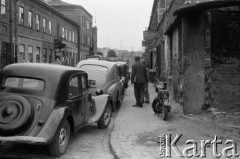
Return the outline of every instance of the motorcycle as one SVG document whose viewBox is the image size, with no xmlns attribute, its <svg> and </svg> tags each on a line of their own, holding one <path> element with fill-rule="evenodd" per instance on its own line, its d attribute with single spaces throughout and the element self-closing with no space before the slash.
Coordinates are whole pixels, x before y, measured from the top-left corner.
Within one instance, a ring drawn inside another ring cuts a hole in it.
<svg viewBox="0 0 240 159">
<path fill-rule="evenodd" d="M 166 121 L 168 117 L 168 113 L 170 112 L 171 108 L 170 102 L 169 99 L 169 91 L 167 89 L 167 83 L 165 82 L 160 82 L 158 81 L 155 85 L 155 91 L 157 92 L 157 96 L 154 99 L 152 103 L 152 108 L 154 112 L 154 113 L 158 114 L 159 117 L 160 113 L 162 113 L 162 117 L 164 121 Z"/>
</svg>

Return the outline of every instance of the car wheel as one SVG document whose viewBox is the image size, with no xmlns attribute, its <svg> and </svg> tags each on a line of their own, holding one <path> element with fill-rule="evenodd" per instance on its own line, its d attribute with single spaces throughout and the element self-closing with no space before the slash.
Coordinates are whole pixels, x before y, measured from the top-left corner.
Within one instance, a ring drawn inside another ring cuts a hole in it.
<svg viewBox="0 0 240 159">
<path fill-rule="evenodd" d="M 0 99 L 0 106 L 1 104 L 0 111 L 0 134 L 3 135 L 15 135 L 24 130 L 31 120 L 33 113 L 31 106 L 27 99 L 23 97 L 15 95 L 13 95 Z"/>
<path fill-rule="evenodd" d="M 69 144 L 70 136 L 70 129 L 69 122 L 66 120 L 64 120 L 64 121 L 61 125 L 57 131 L 56 136 L 54 140 L 50 145 L 49 143 L 49 151 L 51 155 L 59 157 L 59 156 L 63 155 L 66 151 Z"/>
<path fill-rule="evenodd" d="M 109 102 L 106 107 L 104 112 L 97 123 L 98 127 L 101 129 L 107 128 L 110 123 L 111 119 L 112 112 L 112 108 Z"/>
</svg>

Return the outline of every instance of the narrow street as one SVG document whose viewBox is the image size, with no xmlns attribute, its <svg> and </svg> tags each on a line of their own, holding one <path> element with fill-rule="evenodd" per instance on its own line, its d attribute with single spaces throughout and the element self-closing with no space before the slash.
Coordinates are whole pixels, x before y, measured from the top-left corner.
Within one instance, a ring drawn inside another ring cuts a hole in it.
<svg viewBox="0 0 240 159">
<path fill-rule="evenodd" d="M 161 134 L 172 135 L 171 141 L 175 140 L 175 135 L 182 135 L 176 145 L 179 150 L 176 154 L 172 148 L 171 158 L 180 158 L 179 156 L 188 145 L 185 141 L 189 140 L 193 140 L 197 142 L 196 147 L 199 153 L 201 149 L 200 140 L 208 140 L 213 141 L 216 134 L 221 143 L 218 147 L 218 153 L 222 156 L 222 150 L 229 145 L 225 145 L 225 141 L 232 139 L 237 145 L 237 152 L 240 153 L 239 145 L 240 143 L 240 138 L 239 129 L 225 126 L 218 126 L 213 123 L 209 122 L 207 118 L 201 118 L 201 116 L 193 116 L 190 118 L 183 115 L 181 106 L 178 104 L 172 101 L 172 110 L 169 115 L 168 121 L 163 121 L 161 116 L 154 114 L 151 107 L 151 104 L 144 104 L 143 108 L 132 107 L 135 101 L 133 90 L 133 86 L 130 86 L 125 92 L 125 96 L 121 103 L 120 110 L 117 110 L 113 115 L 112 121 L 108 128 L 102 130 L 98 129 L 96 125 L 91 125 L 87 126 L 75 134 L 72 134 L 70 144 L 68 150 L 63 156 L 58 158 L 65 159 L 112 159 L 116 158 L 141 159 L 159 159 L 160 148 L 159 137 Z M 48 155 L 47 147 L 21 144 L 16 144 L 4 143 L 0 149 L 0 158 L 10 158 L 37 159 L 44 158 L 48 159 L 55 158 Z M 206 147 L 206 155 L 208 159 L 213 159 L 213 147 L 211 144 Z M 152 83 L 149 86 L 150 99 L 152 101 L 156 94 Z M 187 153 L 188 154 L 192 154 L 192 149 Z"/>
<path fill-rule="evenodd" d="M 111 131 L 113 127 L 113 122 L 111 122 L 111 123 L 107 129 L 98 129 L 96 125 L 93 125 L 87 126 L 71 136 L 70 143 L 67 152 L 62 156 L 58 158 L 62 159 L 90 159 L 94 158 L 103 159 L 112 159 L 114 158 L 110 151 L 109 144 L 109 139 Z M 46 147 L 42 146 L 29 145 L 23 144 L 6 144 L 6 143 L 1 146 L 0 151 L 0 158 L 23 159 L 49 159 L 56 158 L 50 156 Z"/>
</svg>

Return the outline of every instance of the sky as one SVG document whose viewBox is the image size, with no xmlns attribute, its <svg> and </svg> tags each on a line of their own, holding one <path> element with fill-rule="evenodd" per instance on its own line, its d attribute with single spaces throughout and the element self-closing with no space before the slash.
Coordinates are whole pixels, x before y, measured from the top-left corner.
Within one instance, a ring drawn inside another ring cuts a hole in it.
<svg viewBox="0 0 240 159">
<path fill-rule="evenodd" d="M 143 51 L 142 43 L 143 37 L 143 31 L 148 27 L 153 3 L 153 0 L 61 0 L 68 3 L 80 5 L 86 9 L 93 17 L 93 26 L 97 26 L 98 30 L 98 47 L 102 48 L 103 47 L 108 47 L 112 49 L 126 50 L 133 51 Z"/>
</svg>

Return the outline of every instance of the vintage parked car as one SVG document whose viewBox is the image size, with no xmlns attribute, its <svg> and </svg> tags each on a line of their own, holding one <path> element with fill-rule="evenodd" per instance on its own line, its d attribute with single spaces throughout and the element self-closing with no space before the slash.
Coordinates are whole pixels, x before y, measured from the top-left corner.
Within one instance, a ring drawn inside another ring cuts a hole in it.
<svg viewBox="0 0 240 159">
<path fill-rule="evenodd" d="M 118 61 L 116 62 L 117 64 L 120 68 L 120 76 L 122 77 L 124 84 L 124 88 L 128 88 L 128 84 L 130 79 L 129 67 L 126 62 L 122 61 Z"/>
<path fill-rule="evenodd" d="M 50 64 L 19 63 L 6 66 L 2 72 L 0 78 L 0 141 L 3 145 L 6 142 L 12 142 L 47 145 L 49 149 L 50 154 L 56 156 L 61 156 L 67 149 L 70 137 L 70 132 L 76 132 L 86 124 L 97 123 L 98 127 L 102 129 L 107 127 L 111 121 L 112 107 L 111 97 L 108 95 L 101 95 L 93 97 L 91 95 L 88 88 L 88 77 L 87 73 L 79 69 L 73 67 Z"/>
<path fill-rule="evenodd" d="M 107 94 L 111 95 L 114 105 L 114 110 L 116 106 L 120 102 L 122 94 L 123 86 L 123 82 L 120 76 L 119 72 L 119 68 L 115 62 L 112 62 L 100 60 L 92 60 L 88 59 L 90 60 L 83 60 L 78 63 L 76 67 L 83 70 L 87 72 L 89 77 L 90 91 L 91 91 L 93 95 L 103 94 Z"/>
</svg>

